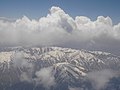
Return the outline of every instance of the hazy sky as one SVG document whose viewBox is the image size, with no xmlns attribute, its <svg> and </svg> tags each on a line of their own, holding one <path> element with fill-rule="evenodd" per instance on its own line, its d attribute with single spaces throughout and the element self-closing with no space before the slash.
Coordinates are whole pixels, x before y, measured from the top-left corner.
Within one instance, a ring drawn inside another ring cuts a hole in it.
<svg viewBox="0 0 120 90">
<path fill-rule="evenodd" d="M 21 16 L 25 15 L 30 18 L 34 18 L 37 19 L 43 16 L 46 16 L 48 12 L 48 8 L 49 9 L 53 6 L 59 6 L 61 8 L 70 15 L 74 18 L 76 16 L 86 16 L 92 19 L 93 20 L 95 20 L 97 16 L 101 16 L 99 15 L 106 16 L 110 16 L 112 19 L 114 24 L 118 24 L 116 23 L 120 22 L 120 0 L 0 0 L 0 17 L 16 18 L 23 17 Z"/>
</svg>

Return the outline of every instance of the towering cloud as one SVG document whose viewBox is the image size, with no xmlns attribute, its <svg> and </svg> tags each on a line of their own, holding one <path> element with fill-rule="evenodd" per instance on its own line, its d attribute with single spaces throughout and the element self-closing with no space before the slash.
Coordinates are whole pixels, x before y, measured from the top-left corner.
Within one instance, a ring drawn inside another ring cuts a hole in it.
<svg viewBox="0 0 120 90">
<path fill-rule="evenodd" d="M 92 49 L 100 50 L 104 50 L 116 52 L 119 52 L 117 48 L 120 48 L 120 23 L 116 25 L 113 25 L 110 17 L 97 16 L 97 20 L 93 21 L 89 18 L 84 16 L 76 16 L 76 18 L 74 19 L 63 11 L 61 8 L 53 6 L 50 10 L 49 14 L 45 17 L 42 17 L 38 20 L 33 20 L 35 19 L 30 20 L 28 17 L 24 16 L 20 19 L 15 20 L 5 19 L 4 18 L 0 19 L 0 46 L 20 46 L 18 45 L 27 46 L 36 46 L 34 45 L 41 46 L 46 46 L 53 45 L 66 47 L 79 48 L 89 49 L 94 50 Z"/>
</svg>

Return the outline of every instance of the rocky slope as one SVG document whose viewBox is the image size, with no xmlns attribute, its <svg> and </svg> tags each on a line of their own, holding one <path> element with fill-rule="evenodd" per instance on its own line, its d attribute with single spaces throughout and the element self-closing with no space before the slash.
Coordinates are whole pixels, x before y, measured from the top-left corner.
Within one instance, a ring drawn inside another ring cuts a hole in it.
<svg viewBox="0 0 120 90">
<path fill-rule="evenodd" d="M 119 74 L 120 64 L 120 58 L 117 56 L 109 53 L 97 51 L 77 50 L 68 48 L 54 47 L 36 47 L 32 48 L 26 47 L 13 47 L 11 48 L 4 48 L 0 50 L 0 90 L 44 90 L 48 89 L 53 90 L 119 90 L 120 88 L 119 84 L 120 84 Z M 100 80 L 103 79 L 103 81 Z M 103 85 L 100 84 L 103 83 Z"/>
</svg>

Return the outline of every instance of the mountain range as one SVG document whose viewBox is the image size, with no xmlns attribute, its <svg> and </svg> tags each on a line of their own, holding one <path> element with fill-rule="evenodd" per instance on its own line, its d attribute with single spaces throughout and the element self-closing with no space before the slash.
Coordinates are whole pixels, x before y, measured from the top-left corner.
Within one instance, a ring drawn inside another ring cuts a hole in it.
<svg viewBox="0 0 120 90">
<path fill-rule="evenodd" d="M 98 51 L 94 51 L 82 50 L 84 49 L 78 50 L 69 48 L 55 47 L 9 47 L 5 48 L 1 48 L 0 51 L 0 90 L 120 90 L 120 57 L 110 53 Z"/>
</svg>

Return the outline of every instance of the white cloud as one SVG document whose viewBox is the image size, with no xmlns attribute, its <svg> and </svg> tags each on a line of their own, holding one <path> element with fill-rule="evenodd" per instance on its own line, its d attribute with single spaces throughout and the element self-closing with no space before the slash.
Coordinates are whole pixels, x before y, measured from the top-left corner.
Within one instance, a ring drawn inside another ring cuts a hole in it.
<svg viewBox="0 0 120 90">
<path fill-rule="evenodd" d="M 22 72 L 20 76 L 20 80 L 21 82 L 25 82 L 32 83 L 33 81 L 32 76 L 31 78 L 31 74 L 30 76 L 27 72 Z"/>
<path fill-rule="evenodd" d="M 34 68 L 34 63 L 32 63 L 28 61 L 26 61 L 28 60 L 23 57 L 25 57 L 23 53 L 24 52 L 16 52 L 13 56 L 13 63 L 14 67 L 20 68 L 18 69 L 22 69 L 26 70 L 24 71 L 21 70 L 20 79 L 19 77 L 20 81 L 24 82 L 33 83 L 35 83 L 37 85 L 43 85 L 43 87 L 47 88 L 51 88 L 50 87 L 55 85 L 55 81 L 54 72 L 52 72 L 53 68 L 51 67 L 49 67 L 43 68 L 38 71 L 37 72 Z M 34 74 L 36 77 L 33 77 Z"/>
<path fill-rule="evenodd" d="M 111 78 L 118 76 L 115 74 L 117 73 L 111 70 L 109 70 L 105 69 L 107 70 L 96 71 L 88 73 L 88 75 L 87 76 L 92 83 L 93 86 L 95 90 L 99 90 L 104 89 L 107 84 Z"/>
<path fill-rule="evenodd" d="M 41 84 L 46 88 L 50 88 L 50 87 L 55 85 L 55 78 L 53 73 L 52 72 L 52 67 L 46 67 L 48 68 L 43 68 L 39 71 L 38 71 L 35 73 L 37 77 L 35 79 L 37 85 Z"/>
<path fill-rule="evenodd" d="M 27 60 L 26 58 L 25 60 L 25 57 L 23 53 L 24 52 L 16 52 L 13 56 L 13 63 L 15 67 L 20 67 L 18 68 L 23 67 L 24 67 L 28 68 L 33 69 L 33 66 L 31 62 L 30 64 Z"/>
<path fill-rule="evenodd" d="M 73 89 L 73 87 L 69 87 L 69 90 L 85 90 L 82 88 L 74 87 Z"/>
<path fill-rule="evenodd" d="M 29 46 L 40 45 L 38 46 L 46 45 L 44 46 L 50 45 L 54 45 L 68 47 L 77 48 L 77 47 L 86 49 L 90 49 L 105 50 L 105 49 L 109 51 L 117 50 L 117 48 L 120 48 L 120 23 L 116 25 L 113 25 L 112 22 L 111 18 L 109 17 L 98 16 L 97 20 L 93 21 L 89 18 L 84 16 L 76 16 L 76 18 L 74 19 L 63 11 L 61 8 L 53 6 L 50 10 L 50 13 L 45 17 L 43 17 L 38 20 L 33 20 L 35 19 L 30 20 L 28 17 L 24 16 L 20 19 L 15 20 L 17 21 L 12 21 L 0 19 L 0 46 L 16 46 L 20 45 L 24 46 L 29 45 Z"/>
</svg>

